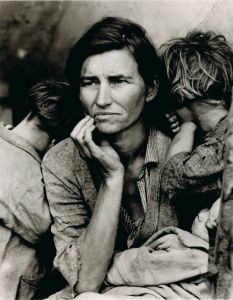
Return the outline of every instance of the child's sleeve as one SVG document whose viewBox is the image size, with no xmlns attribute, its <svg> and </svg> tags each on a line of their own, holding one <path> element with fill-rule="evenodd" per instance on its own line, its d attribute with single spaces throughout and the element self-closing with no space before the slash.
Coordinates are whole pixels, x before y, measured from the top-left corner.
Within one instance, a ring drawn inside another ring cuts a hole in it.
<svg viewBox="0 0 233 300">
<path fill-rule="evenodd" d="M 162 176 L 162 190 L 165 191 L 169 198 L 173 197 L 175 193 L 176 194 L 184 190 L 195 191 L 201 192 L 199 193 L 213 191 L 219 189 L 218 182 L 223 170 L 224 164 L 223 156 L 224 142 L 224 138 L 219 139 L 215 139 L 215 142 L 208 142 L 197 147 L 192 153 L 188 152 L 181 152 L 172 156 L 167 162 L 164 169 Z"/>
</svg>

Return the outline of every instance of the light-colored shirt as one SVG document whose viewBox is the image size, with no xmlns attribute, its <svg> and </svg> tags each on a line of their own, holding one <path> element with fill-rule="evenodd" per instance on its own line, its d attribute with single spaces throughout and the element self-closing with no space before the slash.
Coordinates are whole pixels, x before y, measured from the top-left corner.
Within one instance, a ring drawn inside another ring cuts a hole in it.
<svg viewBox="0 0 233 300">
<path fill-rule="evenodd" d="M 41 160 L 37 152 L 24 140 L 2 126 L 0 126 L 0 300 L 27 299 L 32 299 L 37 290 L 39 283 L 43 277 L 45 272 L 44 266 L 39 257 L 37 251 L 40 245 L 43 240 L 43 236 L 49 229 L 51 221 L 48 205 L 45 200 L 44 187 L 40 165 Z"/>
</svg>

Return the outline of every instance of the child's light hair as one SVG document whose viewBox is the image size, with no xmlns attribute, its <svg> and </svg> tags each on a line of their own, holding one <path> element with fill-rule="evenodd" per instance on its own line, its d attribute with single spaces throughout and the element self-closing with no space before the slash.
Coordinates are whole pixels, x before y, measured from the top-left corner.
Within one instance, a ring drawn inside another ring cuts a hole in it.
<svg viewBox="0 0 233 300">
<path fill-rule="evenodd" d="M 171 93 L 176 96 L 178 102 L 182 103 L 186 99 L 192 100 L 197 99 L 212 99 L 224 101 L 226 107 L 229 107 L 231 95 L 231 90 L 233 74 L 233 53 L 231 48 L 227 42 L 224 36 L 215 34 L 214 32 L 207 32 L 193 31 L 188 33 L 186 37 L 173 39 L 162 45 L 163 55 L 163 59 L 166 66 L 167 73 L 171 86 Z"/>
</svg>

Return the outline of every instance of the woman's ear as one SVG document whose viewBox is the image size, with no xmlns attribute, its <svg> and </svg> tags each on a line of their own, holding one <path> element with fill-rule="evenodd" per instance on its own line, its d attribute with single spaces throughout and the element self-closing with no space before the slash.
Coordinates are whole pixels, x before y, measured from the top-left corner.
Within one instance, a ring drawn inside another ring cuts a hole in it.
<svg viewBox="0 0 233 300">
<path fill-rule="evenodd" d="M 153 100 L 157 94 L 158 93 L 159 83 L 157 80 L 154 80 L 152 85 L 151 85 L 147 87 L 146 96 L 146 102 L 149 102 Z"/>
</svg>

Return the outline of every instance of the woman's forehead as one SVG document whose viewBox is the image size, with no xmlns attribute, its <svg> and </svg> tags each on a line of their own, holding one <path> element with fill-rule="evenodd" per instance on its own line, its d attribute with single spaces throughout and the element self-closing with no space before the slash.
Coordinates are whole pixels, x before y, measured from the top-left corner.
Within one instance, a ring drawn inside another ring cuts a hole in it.
<svg viewBox="0 0 233 300">
<path fill-rule="evenodd" d="M 136 61 L 133 56 L 128 49 L 124 48 L 125 49 L 107 51 L 102 53 L 90 56 L 84 61 L 81 71 L 81 77 L 86 76 L 100 76 L 98 75 L 113 76 L 120 75 L 127 76 L 138 75 L 138 65 Z"/>
</svg>

